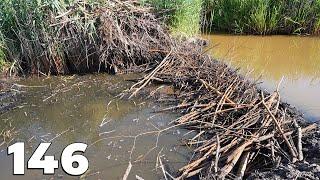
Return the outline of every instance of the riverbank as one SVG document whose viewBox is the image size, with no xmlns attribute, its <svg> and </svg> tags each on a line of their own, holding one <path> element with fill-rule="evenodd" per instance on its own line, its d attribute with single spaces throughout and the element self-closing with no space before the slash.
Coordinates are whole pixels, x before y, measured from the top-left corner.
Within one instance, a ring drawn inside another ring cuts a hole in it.
<svg viewBox="0 0 320 180">
<path fill-rule="evenodd" d="M 320 151 L 320 130 L 318 125 L 317 130 L 303 138 L 303 151 L 306 156 L 305 157 L 304 161 L 298 162 L 293 164 L 286 162 L 281 162 L 273 168 L 266 170 L 258 170 L 251 173 L 253 174 L 248 175 L 247 179 L 285 179 L 292 179 L 296 178 L 309 179 L 320 179 L 320 155 L 319 157 Z"/>
<path fill-rule="evenodd" d="M 178 31 L 190 36 L 195 35 L 200 30 L 204 33 L 213 32 L 237 34 L 255 34 L 260 35 L 281 34 L 318 35 L 320 31 L 320 2 L 317 0 L 302 0 L 292 1 L 270 0 L 198 0 L 194 1 L 182 0 L 176 1 L 154 0 L 145 0 L 157 9 L 157 12 L 162 11 L 167 12 L 159 15 L 168 20 L 174 31 Z"/>
<path fill-rule="evenodd" d="M 9 68 L 11 74 L 17 73 L 50 74 L 66 74 L 83 72 L 108 71 L 115 71 L 106 63 L 101 63 L 99 67 L 95 66 L 97 57 L 104 57 L 101 53 L 102 41 L 99 21 L 101 13 L 97 9 L 111 8 L 113 3 L 91 2 L 58 1 L 54 2 L 48 1 L 29 1 L 9 0 L 0 2 L 0 20 L 2 25 L 0 29 L 0 70 Z M 154 19 L 159 19 L 169 25 L 171 33 L 190 37 L 201 33 L 216 32 L 239 34 L 257 34 L 261 35 L 274 34 L 284 34 L 315 35 L 319 34 L 320 24 L 320 2 L 316 0 L 282 1 L 260 0 L 212 1 L 202 0 L 190 1 L 184 0 L 174 1 L 152 0 L 144 0 L 140 2 L 134 2 L 135 7 L 142 4 L 149 11 L 152 6 L 152 12 L 157 15 Z M 135 13 L 122 13 L 133 17 Z M 136 25 L 135 30 L 139 29 L 139 25 Z M 126 0 L 122 3 L 127 4 Z"/>
<path fill-rule="evenodd" d="M 68 46 L 62 56 L 38 56 L 33 60 L 30 51 L 22 51 L 22 58 L 19 63 L 22 71 L 42 75 L 54 74 L 81 73 L 108 71 L 114 74 L 133 72 L 144 72 L 146 75 L 124 93 L 122 98 L 132 98 L 139 95 L 149 84 L 169 84 L 175 89 L 171 97 L 161 100 L 171 106 L 160 112 L 172 112 L 177 111 L 181 116 L 171 122 L 172 127 L 182 127 L 191 133 L 197 133 L 194 137 L 186 140 L 186 146 L 192 147 L 194 153 L 190 162 L 179 170 L 177 177 L 183 179 L 190 177 L 196 177 L 202 174 L 221 178 L 244 177 L 254 170 L 273 167 L 275 162 L 279 159 L 294 163 L 303 160 L 302 137 L 318 128 L 315 124 L 306 123 L 292 107 L 282 101 L 279 91 L 268 93 L 258 88 L 255 82 L 250 81 L 236 70 L 219 61 L 212 58 L 204 53 L 204 47 L 197 44 L 173 38 L 166 27 L 161 24 L 150 11 L 150 9 L 141 7 L 130 1 L 113 1 L 109 6 L 92 9 L 86 9 L 99 21 L 98 32 L 98 41 L 86 41 L 90 34 L 84 34 L 79 30 L 80 38 L 77 33 L 72 33 L 70 37 L 78 37 L 79 42 L 85 42 L 85 48 L 79 46 L 75 40 L 62 39 Z M 73 31 L 75 27 L 71 18 L 76 11 L 72 10 L 57 16 L 66 17 L 53 25 L 66 30 L 61 32 L 64 38 L 70 35 L 65 33 Z M 170 177 L 162 167 L 163 175 Z M 42 52 L 50 52 L 45 47 Z M 167 128 L 155 132 L 164 132 Z M 73 57 L 80 51 L 80 56 Z"/>
</svg>

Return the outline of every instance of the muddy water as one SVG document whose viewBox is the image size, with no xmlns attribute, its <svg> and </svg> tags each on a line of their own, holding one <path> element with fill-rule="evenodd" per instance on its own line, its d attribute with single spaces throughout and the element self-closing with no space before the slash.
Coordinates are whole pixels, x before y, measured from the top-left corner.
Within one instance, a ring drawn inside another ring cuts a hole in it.
<svg viewBox="0 0 320 180">
<path fill-rule="evenodd" d="M 83 176 L 87 179 L 121 179 L 130 161 L 134 164 L 128 179 L 135 179 L 136 175 L 145 179 L 158 179 L 163 176 L 160 169 L 155 170 L 157 157 L 160 154 L 163 162 L 168 165 L 166 169 L 177 170 L 189 160 L 188 150 L 177 145 L 185 131 L 176 128 L 165 132 L 158 137 L 158 133 L 152 133 L 134 138 L 137 134 L 168 128 L 168 122 L 178 117 L 174 114 L 153 113 L 162 107 L 157 104 L 140 99 L 120 100 L 114 97 L 132 84 L 127 81 L 128 76 L 88 75 L 86 76 L 55 77 L 49 78 L 35 78 L 23 80 L 16 83 L 23 85 L 21 89 L 23 91 L 19 107 L 0 116 L 0 132 L 4 129 L 15 129 L 14 139 L 10 144 L 17 141 L 25 142 L 27 154 L 27 159 L 40 142 L 53 142 L 46 155 L 54 155 L 57 160 L 64 147 L 71 143 L 82 142 L 89 144 L 85 154 L 89 161 L 89 171 Z M 0 171 L 1 179 L 79 179 L 79 177 L 69 176 L 60 169 L 56 170 L 56 175 L 44 177 L 41 170 L 26 170 L 26 176 L 12 176 L 12 156 L 7 156 L 4 144 L 0 148 Z"/>
<path fill-rule="evenodd" d="M 275 90 L 278 83 L 283 79 L 280 88 L 282 99 L 300 109 L 309 120 L 314 121 L 320 120 L 320 38 L 316 37 L 279 36 L 269 36 L 265 37 L 257 36 L 241 36 L 219 35 L 204 35 L 204 38 L 209 39 L 211 48 L 210 53 L 215 57 L 226 62 L 232 66 L 241 69 L 242 73 L 248 75 L 253 78 L 259 78 L 262 83 L 261 87 L 271 91 Z"/>
</svg>

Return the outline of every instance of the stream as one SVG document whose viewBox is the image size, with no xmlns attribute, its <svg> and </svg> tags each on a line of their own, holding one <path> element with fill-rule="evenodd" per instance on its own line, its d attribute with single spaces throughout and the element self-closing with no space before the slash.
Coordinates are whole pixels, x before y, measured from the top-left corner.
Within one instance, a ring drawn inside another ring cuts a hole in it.
<svg viewBox="0 0 320 180">
<path fill-rule="evenodd" d="M 115 96 L 130 87 L 133 83 L 125 80 L 132 79 L 134 75 L 124 75 L 114 76 L 103 74 L 98 75 L 72 76 L 41 78 L 28 78 L 15 82 L 23 87 L 18 108 L 0 115 L 0 129 L 13 129 L 14 142 L 25 142 L 26 156 L 26 162 L 40 142 L 49 142 L 53 143 L 45 155 L 54 155 L 58 161 L 63 149 L 69 144 L 76 142 L 82 142 L 88 144 L 85 155 L 89 161 L 89 170 L 80 179 L 122 179 L 130 160 L 133 166 L 128 178 L 135 179 L 136 175 L 144 179 L 159 179 L 163 177 L 161 168 L 156 168 L 158 155 L 168 170 L 175 171 L 187 163 L 191 156 L 186 148 L 179 145 L 179 141 L 183 138 L 184 130 L 176 128 L 171 129 L 160 134 L 152 133 L 136 136 L 143 133 L 160 130 L 168 127 L 168 123 L 178 117 L 177 114 L 163 113 L 154 113 L 154 111 L 164 108 L 152 100 L 134 98 L 129 100 L 121 100 Z M 0 149 L 0 169 L 1 179 L 79 179 L 78 177 L 68 175 L 60 168 L 55 171 L 55 175 L 42 175 L 42 170 L 36 169 L 25 169 L 25 176 L 13 176 L 12 155 L 8 156 L 4 144 Z"/>
<path fill-rule="evenodd" d="M 310 121 L 320 121 L 320 43 L 320 37 L 282 36 L 243 36 L 221 35 L 203 35 L 203 38 L 208 39 L 210 43 L 210 48 L 209 53 L 220 60 L 224 61 L 232 67 L 239 68 L 241 73 L 250 77 L 250 78 L 259 80 L 259 86 L 271 92 L 275 90 L 280 82 L 280 92 L 282 100 L 294 106 L 304 114 L 304 117 Z"/>
</svg>

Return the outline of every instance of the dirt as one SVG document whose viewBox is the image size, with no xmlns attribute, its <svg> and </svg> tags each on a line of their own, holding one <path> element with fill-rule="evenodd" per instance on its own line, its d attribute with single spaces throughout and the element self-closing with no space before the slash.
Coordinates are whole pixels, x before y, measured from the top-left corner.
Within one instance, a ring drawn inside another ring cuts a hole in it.
<svg viewBox="0 0 320 180">
<path fill-rule="evenodd" d="M 281 162 L 279 166 L 273 169 L 265 170 L 257 170 L 253 173 L 248 176 L 247 179 L 275 179 L 273 180 L 280 179 L 320 179 L 320 130 L 318 126 L 317 131 L 308 135 L 303 138 L 303 150 L 305 158 L 304 161 L 295 163 L 293 164 L 285 161 Z"/>
</svg>

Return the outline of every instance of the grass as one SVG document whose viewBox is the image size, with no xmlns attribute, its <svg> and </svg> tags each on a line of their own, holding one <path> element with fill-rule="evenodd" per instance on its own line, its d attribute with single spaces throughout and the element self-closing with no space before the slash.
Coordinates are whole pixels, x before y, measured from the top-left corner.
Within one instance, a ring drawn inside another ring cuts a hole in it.
<svg viewBox="0 0 320 180">
<path fill-rule="evenodd" d="M 4 48 L 3 37 L 1 31 L 0 32 L 0 73 L 4 71 L 7 66 L 7 63 L 5 59 L 6 59 L 5 57 Z"/>
<path fill-rule="evenodd" d="M 16 70 L 23 70 L 27 73 L 41 73 L 41 70 L 54 74 L 64 74 L 73 71 L 88 71 L 89 63 L 98 57 L 89 56 L 97 50 L 97 42 L 99 38 L 96 27 L 98 27 L 99 22 L 93 10 L 98 7 L 107 5 L 109 1 L 97 0 L 77 1 L 79 0 L 2 0 L 0 3 L 0 70 L 8 64 L 15 64 Z M 193 36 L 201 32 L 225 32 L 239 34 L 259 34 L 263 35 L 272 34 L 320 34 L 320 0 L 293 0 L 289 1 L 279 0 L 141 0 L 142 3 L 153 6 L 160 17 L 164 18 L 171 28 L 173 34 L 180 35 L 188 37 Z M 86 67 L 83 67 L 83 62 L 86 62 Z"/>
<path fill-rule="evenodd" d="M 64 69 L 66 56 L 71 57 L 78 53 L 82 56 L 84 47 L 93 42 L 96 37 L 94 27 L 95 18 L 86 10 L 100 4 L 95 1 L 88 1 L 87 4 L 71 0 L 2 0 L 0 3 L 0 31 L 2 35 L 1 41 L 2 45 L 1 50 L 2 54 L 5 52 L 6 60 L 19 66 L 18 68 L 26 70 L 29 72 L 35 72 L 39 69 L 43 69 L 47 72 L 56 74 L 63 73 Z M 61 22 L 64 17 L 66 22 L 60 23 Z M 73 55 L 67 55 L 72 52 Z M 66 12 L 70 14 L 62 14 Z M 82 57 L 74 57 L 79 59 Z"/>
<path fill-rule="evenodd" d="M 161 15 L 166 21 L 170 25 L 172 33 L 176 35 L 188 37 L 194 36 L 200 32 L 201 14 L 203 0 L 144 0 L 143 3 L 150 5 L 154 7 L 157 13 L 161 14 Z"/>
<path fill-rule="evenodd" d="M 181 32 L 184 34 L 193 35 L 197 33 L 200 28 L 204 32 L 209 32 L 216 31 L 225 33 L 246 34 L 259 34 L 263 35 L 272 34 L 319 34 L 320 24 L 320 0 L 292 0 L 288 1 L 280 0 L 196 0 L 192 1 L 188 0 L 180 0 L 176 1 L 168 0 L 149 0 L 148 2 L 155 7 L 156 7 L 157 11 L 165 9 L 173 9 L 173 11 L 166 11 L 165 16 L 169 17 L 171 25 L 176 32 Z"/>
<path fill-rule="evenodd" d="M 172 30 L 174 34 L 181 34 L 181 32 L 183 36 L 185 36 L 189 37 L 199 33 L 200 29 L 201 13 L 202 4 L 202 0 L 198 0 L 188 1 L 184 0 L 182 1 L 180 0 L 180 6 L 177 6 L 177 10 L 175 14 L 175 18 L 173 19 L 173 23 Z"/>
<path fill-rule="evenodd" d="M 210 19 L 208 18 L 202 19 L 205 21 L 209 21 L 206 28 L 215 31 L 229 32 L 243 34 L 312 34 L 316 25 L 315 20 L 319 22 L 319 16 L 320 12 L 316 5 L 319 5 L 319 0 L 294 0 L 290 1 L 274 0 L 215 0 L 211 1 L 208 1 L 206 10 L 206 14 L 210 14 Z"/>
<path fill-rule="evenodd" d="M 316 19 L 315 23 L 313 30 L 313 34 L 320 35 L 320 13 L 316 13 L 316 17 L 317 21 Z M 315 5 L 316 12 L 320 12 L 320 0 L 316 0 Z"/>
</svg>

